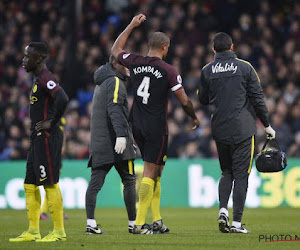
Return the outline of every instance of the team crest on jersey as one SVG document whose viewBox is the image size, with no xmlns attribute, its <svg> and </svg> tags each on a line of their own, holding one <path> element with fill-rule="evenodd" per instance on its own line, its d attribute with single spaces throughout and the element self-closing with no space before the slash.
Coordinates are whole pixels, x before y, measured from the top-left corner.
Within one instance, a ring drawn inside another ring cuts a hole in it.
<svg viewBox="0 0 300 250">
<path fill-rule="evenodd" d="M 178 75 L 177 78 L 178 83 L 181 84 L 182 83 L 182 79 L 180 75 Z"/>
<path fill-rule="evenodd" d="M 50 81 L 47 82 L 47 88 L 51 90 L 56 87 L 56 83 L 55 82 L 50 80 Z"/>
<path fill-rule="evenodd" d="M 33 88 L 33 92 L 34 94 L 37 90 L 37 86 L 36 84 Z"/>
<path fill-rule="evenodd" d="M 123 54 L 123 59 L 125 59 L 131 54 L 129 53 L 125 54 Z"/>
</svg>

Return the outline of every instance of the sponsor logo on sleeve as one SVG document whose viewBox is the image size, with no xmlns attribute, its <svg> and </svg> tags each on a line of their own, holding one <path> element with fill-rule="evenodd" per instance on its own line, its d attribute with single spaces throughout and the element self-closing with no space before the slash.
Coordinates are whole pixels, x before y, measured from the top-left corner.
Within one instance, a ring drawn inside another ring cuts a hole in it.
<svg viewBox="0 0 300 250">
<path fill-rule="evenodd" d="M 129 53 L 125 54 L 124 53 L 122 57 L 124 58 L 122 59 L 125 59 L 131 54 Z"/>
<path fill-rule="evenodd" d="M 54 89 L 56 87 L 56 83 L 55 82 L 50 80 L 50 81 L 47 82 L 47 88 L 50 90 Z"/>
<path fill-rule="evenodd" d="M 177 81 L 180 85 L 182 82 L 182 77 L 179 75 L 177 75 Z"/>
</svg>

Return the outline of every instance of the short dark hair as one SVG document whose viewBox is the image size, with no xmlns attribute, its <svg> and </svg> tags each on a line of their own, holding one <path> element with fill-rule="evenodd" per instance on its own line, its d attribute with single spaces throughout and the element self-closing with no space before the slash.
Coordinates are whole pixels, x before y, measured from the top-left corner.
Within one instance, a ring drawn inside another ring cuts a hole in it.
<svg viewBox="0 0 300 250">
<path fill-rule="evenodd" d="M 231 46 L 233 43 L 231 36 L 224 32 L 218 32 L 213 39 L 213 46 L 216 51 L 217 52 L 221 52 L 229 50 Z"/>
<path fill-rule="evenodd" d="M 49 50 L 47 44 L 46 44 L 42 42 L 30 42 L 28 46 L 33 49 L 33 51 L 37 53 L 46 58 L 48 56 L 49 52 Z"/>
<path fill-rule="evenodd" d="M 155 32 L 150 36 L 149 41 L 149 47 L 154 49 L 158 49 L 165 45 L 171 44 L 170 43 L 170 39 L 165 33 L 161 32 Z"/>
</svg>

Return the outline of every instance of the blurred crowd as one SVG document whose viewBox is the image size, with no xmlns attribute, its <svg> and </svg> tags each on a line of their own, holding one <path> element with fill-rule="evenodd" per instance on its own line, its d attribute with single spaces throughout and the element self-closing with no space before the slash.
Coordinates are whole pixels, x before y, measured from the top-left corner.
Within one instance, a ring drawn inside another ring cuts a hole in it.
<svg viewBox="0 0 300 250">
<path fill-rule="evenodd" d="M 147 55 L 147 37 L 154 31 L 164 31 L 171 37 L 171 44 L 166 61 L 175 66 L 183 77 L 183 84 L 187 93 L 192 100 L 201 125 L 195 132 L 191 132 L 192 123 L 184 113 L 173 94 L 169 97 L 169 157 L 187 158 L 202 157 L 217 157 L 216 147 L 211 135 L 209 109 L 199 104 L 196 93 L 202 67 L 213 60 L 213 54 L 211 48 L 211 38 L 216 32 L 225 31 L 233 37 L 235 50 L 239 58 L 249 61 L 257 70 L 264 91 L 272 125 L 275 130 L 280 147 L 291 157 L 300 157 L 300 4 L 295 1 L 275 0 L 254 0 L 250 1 L 226 0 L 205 1 L 169 0 L 83 0 L 77 9 L 76 35 L 77 39 L 75 60 L 74 77 L 71 83 L 65 76 L 68 55 L 67 1 L 59 0 L 7 0 L 0 3 L 0 160 L 25 159 L 29 147 L 30 123 L 28 116 L 28 99 L 32 84 L 32 76 L 24 71 L 21 65 L 24 48 L 31 41 L 42 41 L 48 43 L 50 54 L 47 65 L 72 99 L 69 104 L 65 116 L 66 120 L 65 135 L 66 140 L 64 157 L 81 159 L 88 157 L 90 134 L 89 129 L 92 99 L 94 86 L 93 81 L 93 72 L 108 60 L 111 47 L 115 39 L 136 13 L 144 13 L 148 20 L 131 34 L 125 50 Z M 265 135 L 262 124 L 258 121 L 257 145 L 259 149 L 264 141 Z M 132 104 L 132 90 L 128 81 L 129 104 Z"/>
</svg>

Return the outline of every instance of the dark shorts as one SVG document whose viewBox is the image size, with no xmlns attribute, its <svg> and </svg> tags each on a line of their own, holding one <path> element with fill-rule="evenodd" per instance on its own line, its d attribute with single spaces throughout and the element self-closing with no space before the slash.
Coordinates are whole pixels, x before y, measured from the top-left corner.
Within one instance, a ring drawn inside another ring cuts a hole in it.
<svg viewBox="0 0 300 250">
<path fill-rule="evenodd" d="M 245 140 L 237 145 L 229 145 L 218 142 L 216 142 L 219 158 L 221 169 L 223 173 L 227 173 L 232 175 L 234 179 L 241 179 L 249 175 L 251 171 L 253 161 L 254 153 L 254 146 L 255 140 L 254 136 Z"/>
<path fill-rule="evenodd" d="M 50 134 L 46 132 L 41 132 L 41 134 L 32 137 L 30 148 L 27 157 L 27 161 L 25 183 L 28 184 L 34 184 L 39 186 L 41 185 L 54 184 L 58 183 L 59 179 L 59 174 L 61 166 L 61 153 L 63 141 L 63 135 L 61 129 L 52 130 Z"/>
<path fill-rule="evenodd" d="M 167 159 L 168 139 L 168 135 L 159 135 L 159 133 L 156 134 L 152 133 L 145 133 L 143 132 L 139 129 L 133 128 L 133 132 L 134 138 L 141 152 L 143 160 L 147 162 L 154 163 L 158 165 L 165 165 L 165 163 Z"/>
</svg>

